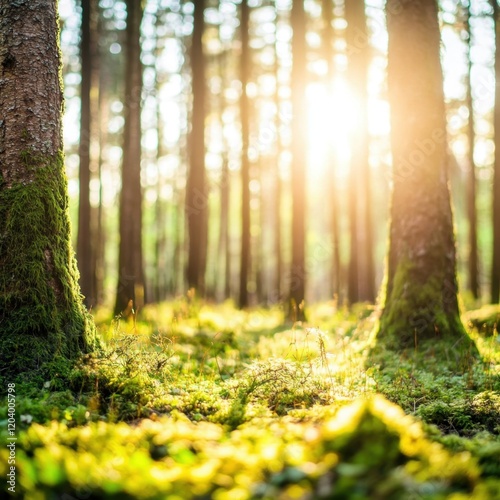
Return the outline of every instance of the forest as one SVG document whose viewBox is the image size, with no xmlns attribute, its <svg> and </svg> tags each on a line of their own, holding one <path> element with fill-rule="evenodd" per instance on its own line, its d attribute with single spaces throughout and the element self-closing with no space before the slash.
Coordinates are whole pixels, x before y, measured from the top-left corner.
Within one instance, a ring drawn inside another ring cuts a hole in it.
<svg viewBox="0 0 500 500">
<path fill-rule="evenodd" d="M 3 497 L 33 500 L 136 499 L 179 500 L 500 500 L 500 5 L 493 0 L 0 0 L 0 488 Z"/>
</svg>

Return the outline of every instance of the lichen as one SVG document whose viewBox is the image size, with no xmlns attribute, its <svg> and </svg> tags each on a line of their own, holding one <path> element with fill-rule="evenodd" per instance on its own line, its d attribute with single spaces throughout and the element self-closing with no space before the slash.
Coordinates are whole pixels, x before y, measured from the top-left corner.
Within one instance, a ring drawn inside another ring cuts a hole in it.
<svg viewBox="0 0 500 500">
<path fill-rule="evenodd" d="M 78 284 L 78 272 L 70 241 L 70 223 L 68 213 L 67 181 L 65 176 L 63 154 L 49 158 L 23 151 L 20 160 L 29 178 L 10 186 L 0 185 L 0 321 L 0 373 L 12 375 L 35 370 L 59 356 L 74 360 L 81 352 L 89 352 L 98 346 L 93 321 L 84 308 Z"/>
</svg>

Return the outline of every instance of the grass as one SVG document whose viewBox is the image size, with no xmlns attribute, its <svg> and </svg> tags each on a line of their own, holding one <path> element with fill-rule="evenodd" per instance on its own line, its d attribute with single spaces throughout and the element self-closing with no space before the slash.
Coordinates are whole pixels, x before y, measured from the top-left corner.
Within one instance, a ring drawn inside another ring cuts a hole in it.
<svg viewBox="0 0 500 500">
<path fill-rule="evenodd" d="M 484 499 L 500 499 L 500 343 L 496 326 L 485 333 L 484 322 L 470 322 L 470 334 L 481 353 L 482 361 L 457 354 L 456 350 L 439 342 L 398 353 L 374 348 L 376 316 L 369 306 L 360 305 L 349 311 L 332 303 L 319 304 L 308 311 L 309 324 L 284 325 L 281 308 L 238 311 L 230 303 L 214 306 L 183 298 L 176 301 L 146 308 L 128 322 L 108 319 L 106 311 L 97 311 L 96 318 L 107 349 L 99 355 L 87 355 L 73 370 L 56 358 L 47 380 L 41 384 L 23 382 L 16 385 L 16 497 L 34 499 L 70 498 L 227 499 Z M 7 476 L 8 449 L 0 448 L 0 473 Z M 7 420 L 0 425 L 0 438 L 7 440 Z M 487 313 L 469 312 L 463 319 L 483 317 Z M 3 414 L 7 415 L 7 401 L 1 401 Z"/>
</svg>

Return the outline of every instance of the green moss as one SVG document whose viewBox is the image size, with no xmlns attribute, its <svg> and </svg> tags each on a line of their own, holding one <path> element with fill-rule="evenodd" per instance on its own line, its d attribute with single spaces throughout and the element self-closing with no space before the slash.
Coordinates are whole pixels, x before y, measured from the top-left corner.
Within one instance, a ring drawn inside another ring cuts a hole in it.
<svg viewBox="0 0 500 500">
<path fill-rule="evenodd" d="M 423 282 L 415 265 L 408 261 L 399 262 L 394 278 L 392 289 L 388 293 L 383 313 L 380 322 L 378 337 L 386 342 L 388 346 L 400 349 L 417 347 L 421 341 L 434 340 L 445 338 L 464 339 L 463 345 L 470 348 L 470 341 L 461 322 L 458 311 L 452 312 L 453 307 L 445 303 L 449 295 L 450 302 L 454 299 L 452 290 L 444 290 L 444 286 L 440 276 L 431 275 Z"/>
<path fill-rule="evenodd" d="M 500 305 L 494 304 L 484 306 L 477 310 L 470 311 L 464 315 L 464 321 L 472 327 L 477 329 L 480 334 L 486 336 L 491 336 L 497 334 L 500 328 Z"/>
<path fill-rule="evenodd" d="M 3 185 L 0 190 L 0 316 L 2 323 L 0 342 L 0 371 L 10 375 L 37 370 L 58 355 L 67 359 L 74 359 L 82 352 L 88 352 L 97 346 L 93 321 L 84 308 L 78 284 L 78 273 L 70 241 L 70 228 L 66 179 L 62 152 L 53 158 L 44 158 L 38 155 L 23 152 L 20 158 L 31 179 L 7 187 Z"/>
<path fill-rule="evenodd" d="M 53 422 L 47 426 L 34 425 L 20 434 L 17 446 L 18 493 L 27 498 L 48 498 L 79 491 L 92 491 L 92 498 L 197 499 L 273 499 L 312 498 L 357 499 L 426 499 L 430 500 L 474 498 L 478 500 L 498 497 L 479 494 L 478 488 L 485 489 L 476 460 L 467 451 L 451 455 L 443 446 L 428 440 L 419 423 L 379 396 L 365 401 L 358 401 L 328 415 L 314 423 L 285 420 L 256 419 L 231 432 L 208 422 L 192 423 L 179 413 L 153 421 L 146 419 L 133 426 L 100 422 L 81 427 Z M 0 473 L 5 477 L 8 451 L 0 448 Z M 80 406 L 66 412 L 74 420 L 78 419 Z M 490 489 L 499 487 L 494 482 Z"/>
</svg>

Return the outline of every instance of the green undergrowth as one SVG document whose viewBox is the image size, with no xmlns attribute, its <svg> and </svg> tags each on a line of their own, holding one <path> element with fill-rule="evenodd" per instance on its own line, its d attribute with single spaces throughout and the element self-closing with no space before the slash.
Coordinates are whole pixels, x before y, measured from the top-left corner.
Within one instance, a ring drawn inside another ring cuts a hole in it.
<svg viewBox="0 0 500 500">
<path fill-rule="evenodd" d="M 331 302 L 309 308 L 309 324 L 285 325 L 281 308 L 238 311 L 229 303 L 213 306 L 187 298 L 145 309 L 128 321 L 109 320 L 103 310 L 95 315 L 105 350 L 84 356 L 75 368 L 56 360 L 43 381 L 16 385 L 18 498 L 48 499 L 71 495 L 75 498 L 262 499 L 489 499 L 500 498 L 500 343 L 496 332 L 489 334 L 471 323 L 470 335 L 481 354 L 481 360 L 451 342 L 432 342 L 396 353 L 380 346 L 375 350 L 377 314 L 372 307 L 361 305 L 349 310 Z M 2 441 L 6 436 L 6 421 L 0 427 Z M 0 465 L 7 452 L 0 449 Z M 6 401 L 0 409 L 6 414 Z"/>
</svg>

